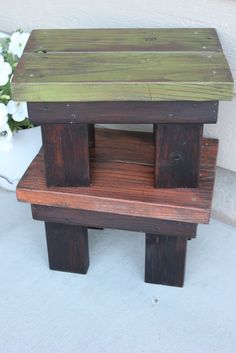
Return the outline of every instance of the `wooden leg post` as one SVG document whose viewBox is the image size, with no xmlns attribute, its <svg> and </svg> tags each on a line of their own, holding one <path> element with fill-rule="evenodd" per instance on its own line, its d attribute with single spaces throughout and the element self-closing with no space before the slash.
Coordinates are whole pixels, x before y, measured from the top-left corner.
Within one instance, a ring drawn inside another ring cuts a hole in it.
<svg viewBox="0 0 236 353">
<path fill-rule="evenodd" d="M 147 233 L 146 236 L 145 278 L 145 282 L 159 284 L 182 287 L 184 282 L 185 263 L 186 253 L 186 246 L 187 242 L 186 237 L 180 236 L 175 237 L 173 236 L 168 236 L 156 235 Z"/>
<path fill-rule="evenodd" d="M 46 169 L 46 177 L 48 186 L 90 186 L 89 149 L 88 124 L 46 124 L 42 126 L 42 133 L 44 154 Z"/>
<path fill-rule="evenodd" d="M 200 158 L 200 152 L 202 136 L 202 124 L 158 124 L 158 126 L 154 128 L 154 135 L 156 145 L 155 152 L 155 187 L 166 188 L 188 187 L 193 188 L 198 186 Z"/>
<path fill-rule="evenodd" d="M 49 261 L 49 265 L 50 269 L 69 272 L 73 272 L 82 274 L 86 274 L 89 264 L 88 236 L 86 227 L 62 224 L 47 222 L 45 222 L 46 233 L 48 253 Z"/>
</svg>

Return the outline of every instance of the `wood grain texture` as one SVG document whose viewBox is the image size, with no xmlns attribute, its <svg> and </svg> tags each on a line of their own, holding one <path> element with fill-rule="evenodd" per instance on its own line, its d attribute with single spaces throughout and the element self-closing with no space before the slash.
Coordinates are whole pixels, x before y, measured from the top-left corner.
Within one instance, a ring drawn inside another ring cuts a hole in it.
<svg viewBox="0 0 236 353">
<path fill-rule="evenodd" d="M 45 161 L 45 168 L 47 183 L 48 186 L 89 186 L 90 184 L 89 147 L 88 134 L 88 128 L 87 124 L 78 124 L 74 125 L 64 124 L 48 124 L 42 126 L 42 133 Z"/>
<path fill-rule="evenodd" d="M 151 83 L 159 84 L 172 83 L 204 83 L 213 84 L 229 82 L 231 77 L 227 65 L 226 61 L 221 53 L 213 53 L 210 58 L 208 53 L 183 53 L 135 52 L 103 52 L 101 53 L 75 53 L 25 54 L 22 58 L 17 71 L 14 76 L 14 82 L 19 82 L 34 86 L 37 82 L 44 83 L 60 83 L 63 89 L 63 83 L 71 83 L 76 90 L 79 86 L 91 83 L 110 83 L 110 90 L 117 84 L 126 82 L 129 88 L 132 83 L 139 83 L 139 85 Z M 68 98 L 67 92 L 63 92 Z M 60 90 L 57 86 L 56 91 Z"/>
<path fill-rule="evenodd" d="M 17 187 L 17 194 L 18 200 L 40 205 L 102 212 L 127 216 L 140 217 L 195 223 L 208 223 L 209 219 L 213 189 L 217 148 L 217 140 L 203 139 L 201 158 L 200 178 L 198 188 L 153 189 L 154 177 L 154 154 L 153 135 L 149 133 L 128 132 L 102 129 L 96 129 L 96 143 L 97 147 L 91 155 L 91 186 L 78 188 L 68 187 L 46 187 L 43 153 L 37 156 L 28 169 Z"/>
<path fill-rule="evenodd" d="M 74 123 L 103 124 L 110 123 L 119 124 L 162 123 L 216 123 L 218 110 L 218 101 L 202 102 L 189 102 L 184 101 L 178 102 L 175 101 L 171 102 L 92 102 L 88 103 L 84 102 L 69 102 L 65 103 L 61 102 L 51 102 L 47 103 L 39 102 L 28 102 L 28 111 L 30 119 L 33 123 L 40 125 L 46 123 Z"/>
<path fill-rule="evenodd" d="M 146 241 L 145 264 L 145 282 L 159 284 L 182 287 L 184 282 L 185 263 L 186 255 L 186 251 L 187 241 L 185 237 L 171 237 L 159 235 L 146 234 Z"/>
<path fill-rule="evenodd" d="M 138 29 L 62 30 L 38 30 L 32 32 L 22 57 L 17 67 L 11 84 L 12 88 L 13 99 L 17 101 L 69 102 L 76 101 L 84 102 L 107 101 L 170 101 L 185 100 L 189 101 L 230 100 L 233 95 L 233 81 L 231 73 L 220 44 L 217 34 L 214 29 Z"/>
<path fill-rule="evenodd" d="M 47 102 L 60 101 L 148 101 L 194 100 L 198 101 L 211 100 L 231 100 L 233 96 L 233 80 L 226 60 L 222 52 L 209 53 L 155 52 L 102 52 L 98 53 L 49 53 L 45 54 L 31 53 L 25 53 L 20 60 L 11 83 L 14 101 L 43 101 Z"/>
<path fill-rule="evenodd" d="M 86 227 L 77 226 L 62 224 L 47 222 L 45 222 L 46 235 L 48 252 L 49 262 L 50 269 L 69 272 L 73 272 L 82 274 L 86 274 L 89 264 L 88 236 Z"/>
<path fill-rule="evenodd" d="M 162 29 L 155 28 L 135 29 L 127 28 L 125 29 L 69 29 L 63 30 L 59 29 L 33 30 L 25 49 L 26 52 L 42 51 L 51 52 L 60 51 L 58 52 L 111 51 L 167 51 L 171 50 L 178 51 L 221 51 L 222 49 L 215 29 L 211 28 L 191 28 L 193 29 L 182 28 Z"/>
<path fill-rule="evenodd" d="M 158 219 L 139 217 L 126 216 L 117 214 L 98 212 L 76 209 L 71 209 L 59 207 L 42 206 L 38 205 L 31 205 L 33 219 L 55 223 L 59 223 L 89 227 L 99 227 L 125 230 L 138 232 L 158 234 L 173 236 L 182 236 L 187 237 L 190 239 L 196 237 L 196 233 L 197 225 L 192 223 L 170 221 L 166 221 Z"/>
<path fill-rule="evenodd" d="M 159 124 L 154 132 L 155 134 L 155 187 L 165 188 L 188 187 L 193 187 L 191 188 L 198 187 L 200 167 L 200 157 L 202 137 L 203 125 L 201 124 Z"/>
</svg>

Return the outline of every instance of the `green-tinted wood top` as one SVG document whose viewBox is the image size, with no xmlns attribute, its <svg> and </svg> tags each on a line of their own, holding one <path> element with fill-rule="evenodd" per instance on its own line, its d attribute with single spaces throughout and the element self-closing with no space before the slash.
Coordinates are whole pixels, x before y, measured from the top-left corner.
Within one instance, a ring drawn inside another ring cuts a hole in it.
<svg viewBox="0 0 236 353">
<path fill-rule="evenodd" d="M 152 29 L 69 29 L 63 30 L 59 29 L 45 30 L 33 30 L 27 45 L 24 51 L 31 52 L 42 49 L 48 52 L 58 52 L 101 51 L 179 51 L 221 51 L 221 45 L 214 29 L 161 29 Z"/>
<path fill-rule="evenodd" d="M 32 32 L 12 81 L 13 99 L 20 101 L 110 101 L 141 100 L 146 101 L 177 100 L 228 100 L 232 98 L 233 92 L 233 82 L 231 73 L 214 29 L 114 29 L 64 30 L 36 30 Z"/>
</svg>

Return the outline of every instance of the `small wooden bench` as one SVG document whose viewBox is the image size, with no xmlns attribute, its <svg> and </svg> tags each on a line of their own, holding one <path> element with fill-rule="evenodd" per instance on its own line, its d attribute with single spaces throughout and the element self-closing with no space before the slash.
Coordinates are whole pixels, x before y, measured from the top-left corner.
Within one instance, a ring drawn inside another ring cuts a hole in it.
<svg viewBox="0 0 236 353">
<path fill-rule="evenodd" d="M 140 231 L 146 233 L 145 282 L 183 286 L 187 239 L 195 238 L 197 223 L 209 223 L 217 150 L 217 140 L 202 138 L 203 123 L 217 123 L 218 100 L 231 100 L 233 95 L 233 80 L 216 33 L 214 29 L 122 29 L 100 30 L 36 30 L 32 32 L 12 82 L 13 98 L 18 101 L 27 100 L 31 122 L 42 125 L 43 148 L 27 170 L 17 188 L 17 196 L 20 201 L 32 203 L 32 218 L 45 221 L 50 268 L 71 272 L 86 273 L 89 263 L 87 227 L 104 227 Z M 143 133 L 94 128 L 95 124 L 137 124 L 144 123 L 153 125 L 153 133 Z"/>
</svg>

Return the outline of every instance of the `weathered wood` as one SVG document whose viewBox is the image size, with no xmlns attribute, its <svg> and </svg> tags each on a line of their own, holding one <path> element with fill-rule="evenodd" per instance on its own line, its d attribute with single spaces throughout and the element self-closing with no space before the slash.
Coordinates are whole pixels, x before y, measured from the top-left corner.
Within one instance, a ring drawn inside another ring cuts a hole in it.
<svg viewBox="0 0 236 353">
<path fill-rule="evenodd" d="M 46 177 L 48 186 L 89 186 L 90 184 L 89 149 L 88 144 L 88 126 L 85 124 L 76 124 L 72 125 L 66 124 L 48 124 L 42 126 L 42 135 L 44 152 Z"/>
<path fill-rule="evenodd" d="M 208 223 L 209 219 L 214 179 L 217 148 L 217 140 L 204 139 L 202 146 L 199 188 L 153 189 L 154 175 L 154 156 L 153 135 L 150 133 L 128 132 L 110 130 L 96 129 L 96 136 L 97 146 L 91 157 L 91 177 L 92 183 L 90 187 L 73 188 L 67 187 L 47 187 L 45 179 L 43 155 L 39 154 L 28 169 L 17 188 L 18 200 L 40 205 L 87 210 L 127 216 L 140 217 L 195 223 Z"/>
<path fill-rule="evenodd" d="M 38 52 L 46 51 L 47 53 L 57 51 L 61 52 L 108 51 L 167 51 L 171 50 L 176 51 L 221 51 L 222 49 L 215 29 L 211 28 L 171 28 L 155 28 L 135 29 L 128 28 L 124 29 L 53 29 L 47 30 L 41 29 L 32 31 L 28 42 L 25 49 L 26 52 Z"/>
<path fill-rule="evenodd" d="M 155 161 L 155 186 L 162 188 L 183 188 L 188 187 L 193 188 L 198 186 L 200 167 L 200 157 L 203 124 L 159 124 L 154 132 L 156 135 L 155 139 L 156 145 L 155 154 L 156 152 Z"/>
<path fill-rule="evenodd" d="M 73 123 L 104 124 L 109 123 L 119 124 L 162 123 L 216 123 L 217 119 L 218 105 L 218 101 L 206 102 L 188 102 L 184 101 L 180 102 L 172 101 L 174 102 L 89 102 L 69 102 L 65 103 L 61 102 L 54 103 L 54 102 L 45 103 L 41 102 L 28 102 L 28 110 L 31 121 L 36 124 L 55 123 Z"/>
<path fill-rule="evenodd" d="M 222 52 L 180 52 L 170 51 L 168 52 L 132 52 L 62 53 L 55 52 L 49 53 L 24 53 L 19 64 L 16 69 L 11 83 L 13 99 L 17 101 L 42 101 L 47 102 L 60 101 L 64 102 L 71 101 L 171 101 L 184 100 L 188 101 L 231 100 L 233 96 L 233 80 L 226 60 Z"/>
<path fill-rule="evenodd" d="M 55 207 L 36 205 L 32 205 L 32 215 L 35 220 L 38 220 L 50 222 L 84 226 L 89 227 L 100 227 L 124 230 L 156 234 L 157 232 L 163 235 L 174 236 L 182 236 L 190 238 L 195 238 L 197 225 L 192 223 L 169 221 L 144 217 L 135 217 L 101 212 L 97 212 L 77 209 L 71 209 L 60 207 Z"/>
<path fill-rule="evenodd" d="M 49 222 L 45 222 L 46 233 L 47 243 L 49 262 L 50 269 L 62 271 L 73 272 L 77 273 L 86 274 L 87 270 L 89 266 L 89 258 L 88 241 L 87 228 L 85 227 L 54 223 Z"/>
<path fill-rule="evenodd" d="M 146 234 L 146 242 L 145 265 L 145 282 L 149 283 L 162 284 L 166 285 L 182 287 L 184 282 L 185 263 L 186 253 L 186 249 L 187 241 L 185 237 L 175 236 L 177 237 L 171 237 L 160 235 Z"/>
</svg>

